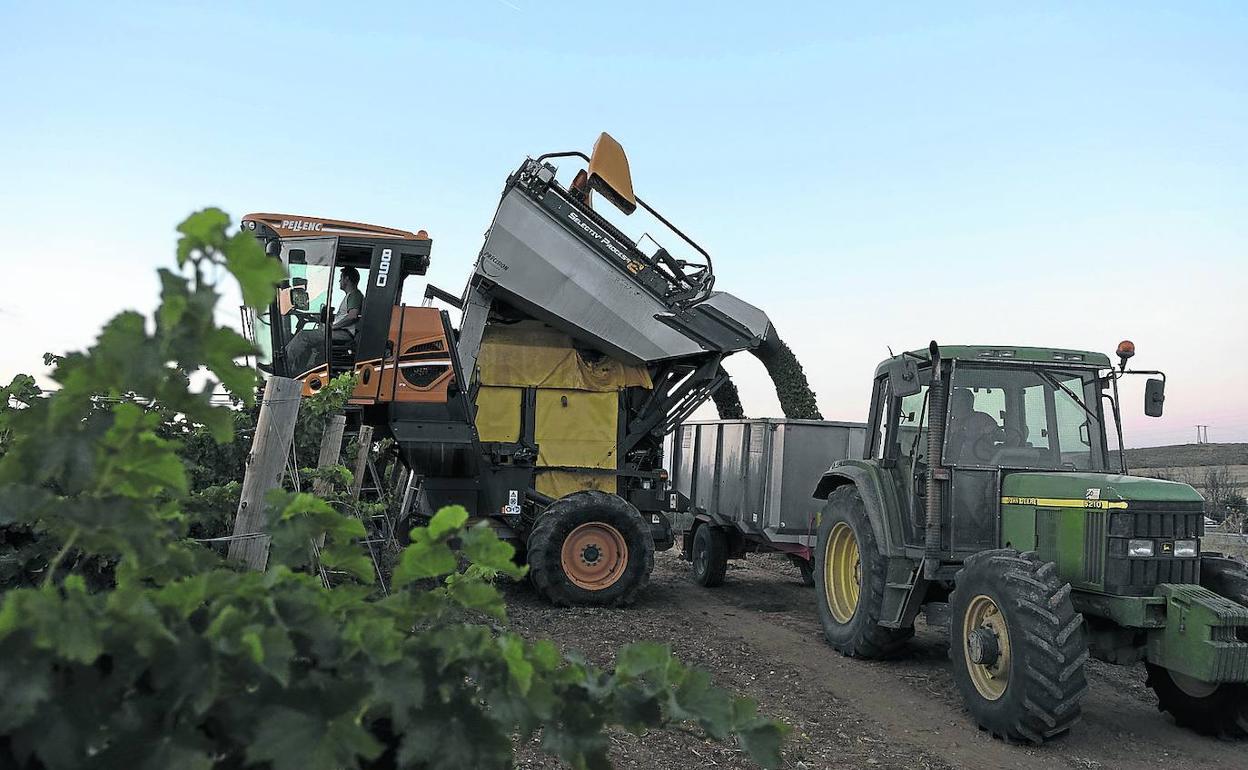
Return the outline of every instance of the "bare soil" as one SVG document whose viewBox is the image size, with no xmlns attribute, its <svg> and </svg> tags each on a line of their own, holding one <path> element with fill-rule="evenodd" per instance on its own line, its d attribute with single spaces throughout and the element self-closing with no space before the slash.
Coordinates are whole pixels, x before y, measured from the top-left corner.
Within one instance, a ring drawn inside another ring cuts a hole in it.
<svg viewBox="0 0 1248 770">
<path fill-rule="evenodd" d="M 824 643 L 815 612 L 813 589 L 801 585 L 796 568 L 779 556 L 765 555 L 730 563 L 727 583 L 718 589 L 703 589 L 690 580 L 687 565 L 674 550 L 656 555 L 653 580 L 634 606 L 618 609 L 549 607 L 526 582 L 506 588 L 513 628 L 531 638 L 545 637 L 599 665 L 611 666 L 615 649 L 632 641 L 653 640 L 669 643 L 683 661 L 710 670 L 719 685 L 757 700 L 763 713 L 785 721 L 793 728 L 784 748 L 785 768 L 1114 768 L 1248 768 L 1248 742 L 1228 742 L 1202 737 L 1180 728 L 1158 711 L 1141 667 L 1115 667 L 1093 661 L 1089 665 L 1090 691 L 1083 703 L 1083 718 L 1068 735 L 1038 747 L 1008 745 L 979 731 L 962 706 L 951 676 L 944 633 L 921 624 L 903 659 L 876 663 L 843 658 Z M 749 768 L 753 765 L 736 745 L 705 740 L 695 728 L 688 731 L 655 731 L 639 737 L 623 732 L 611 734 L 613 763 L 620 768 Z M 559 762 L 525 745 L 516 756 L 518 768 L 559 767 Z"/>
</svg>

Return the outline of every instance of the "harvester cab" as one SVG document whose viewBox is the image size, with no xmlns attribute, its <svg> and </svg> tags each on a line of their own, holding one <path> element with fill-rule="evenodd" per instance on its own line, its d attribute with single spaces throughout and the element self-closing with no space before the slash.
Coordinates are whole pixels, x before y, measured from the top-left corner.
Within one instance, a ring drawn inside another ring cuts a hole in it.
<svg viewBox="0 0 1248 770">
<path fill-rule="evenodd" d="M 386 356 L 396 312 L 408 276 L 423 276 L 429 266 L 431 241 L 425 231 L 411 232 L 353 222 L 279 214 L 259 213 L 246 216 L 241 225 L 260 240 L 269 255 L 280 259 L 289 274 L 272 305 L 253 319 L 262 367 L 266 372 L 302 379 L 309 390 L 319 390 L 333 375 L 355 371 L 367 362 L 379 360 Z"/>
<path fill-rule="evenodd" d="M 1164 374 L 1126 369 L 1135 347 L 1124 341 L 1116 368 L 1103 353 L 1005 346 L 932 346 L 884 361 L 876 371 L 864 458 L 836 462 L 821 479 L 815 496 L 827 500 L 819 521 L 815 566 L 820 616 L 828 642 L 845 654 L 870 658 L 891 656 L 912 635 L 915 617 L 925 609 L 929 623 L 948 626 L 955 679 L 971 712 L 986 730 L 1010 740 L 1038 742 L 1067 730 L 1076 719 L 1085 685 L 1082 663 L 1088 654 L 1113 663 L 1145 662 L 1162 709 L 1202 732 L 1241 735 L 1248 732 L 1248 573 L 1242 563 L 1202 552 L 1203 499 L 1187 484 L 1127 475 L 1123 453 L 1111 454 L 1106 436 L 1113 430 L 1122 446 L 1118 379 L 1131 374 L 1149 374 L 1143 411 L 1159 416 L 1164 399 Z"/>
</svg>

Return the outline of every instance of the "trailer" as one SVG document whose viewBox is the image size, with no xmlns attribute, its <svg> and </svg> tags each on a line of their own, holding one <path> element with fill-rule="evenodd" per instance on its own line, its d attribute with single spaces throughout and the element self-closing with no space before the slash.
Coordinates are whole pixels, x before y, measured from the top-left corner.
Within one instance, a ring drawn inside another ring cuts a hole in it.
<svg viewBox="0 0 1248 770">
<path fill-rule="evenodd" d="M 815 499 L 812 479 L 817 479 L 837 460 L 862 457 L 867 427 L 861 423 L 832 421 L 765 418 L 728 420 L 688 421 L 678 426 L 670 438 L 670 488 L 688 500 L 688 511 L 674 516 L 674 527 L 685 558 L 692 562 L 695 581 L 710 588 L 722 584 L 728 560 L 753 552 L 775 552 L 787 554 L 801 570 L 804 581 L 812 585 L 811 556 L 816 539 L 817 515 L 823 502 Z"/>
</svg>

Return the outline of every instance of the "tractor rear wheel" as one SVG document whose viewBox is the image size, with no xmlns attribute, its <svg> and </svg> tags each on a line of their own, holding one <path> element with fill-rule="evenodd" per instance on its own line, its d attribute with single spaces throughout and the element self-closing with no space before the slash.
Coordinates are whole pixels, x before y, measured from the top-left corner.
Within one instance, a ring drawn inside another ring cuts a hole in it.
<svg viewBox="0 0 1248 770">
<path fill-rule="evenodd" d="M 1177 725 L 1191 729 L 1200 734 L 1228 738 L 1240 738 L 1248 735 L 1248 685 L 1236 683 L 1206 683 L 1150 663 L 1146 663 L 1148 685 L 1158 697 L 1158 710 L 1171 713 Z"/>
<path fill-rule="evenodd" d="M 554 604 L 562 606 L 585 605 L 615 606 L 630 603 L 648 582 L 653 566 L 654 546 L 649 527 L 637 509 L 619 496 L 600 491 L 588 490 L 570 494 L 554 502 L 540 516 L 528 537 L 527 554 L 531 580 L 538 591 Z"/>
<path fill-rule="evenodd" d="M 728 556 L 728 546 L 727 537 L 723 530 L 710 524 L 701 523 L 695 531 L 691 552 L 692 571 L 695 582 L 705 587 L 717 587 L 723 584 L 726 572 Z"/>
<path fill-rule="evenodd" d="M 981 728 L 1004 740 L 1037 744 L 1068 730 L 1080 717 L 1080 701 L 1087 689 L 1084 668 L 1088 655 L 1082 616 L 1073 610 L 1070 585 L 1058 579 L 1055 563 L 1041 561 L 1034 553 L 1021 554 L 1011 548 L 981 552 L 968 558 L 956 578 L 956 587 L 950 598 L 950 653 L 954 677 L 965 703 Z"/>
<path fill-rule="evenodd" d="M 870 659 L 882 659 L 896 655 L 914 633 L 914 628 L 892 629 L 881 626 L 880 621 L 886 578 L 887 561 L 879 550 L 859 492 L 853 485 L 845 485 L 832 492 L 820 516 L 813 568 L 818 614 L 828 643 L 846 656 Z"/>
</svg>

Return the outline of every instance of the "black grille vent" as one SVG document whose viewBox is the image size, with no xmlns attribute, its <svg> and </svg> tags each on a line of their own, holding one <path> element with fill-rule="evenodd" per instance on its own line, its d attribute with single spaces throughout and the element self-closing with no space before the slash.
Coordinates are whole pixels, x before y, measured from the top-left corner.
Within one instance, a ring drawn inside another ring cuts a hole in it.
<svg viewBox="0 0 1248 770">
<path fill-rule="evenodd" d="M 450 369 L 448 365 L 440 365 L 404 366 L 401 371 L 408 383 L 421 388 L 428 387 Z"/>
<path fill-rule="evenodd" d="M 1105 590 L 1130 595 L 1148 595 L 1159 583 L 1199 584 L 1199 558 L 1177 558 L 1165 555 L 1167 544 L 1171 549 L 1175 540 L 1197 539 L 1203 535 L 1203 504 L 1199 502 L 1132 502 L 1126 511 L 1115 510 L 1110 514 L 1108 541 L 1109 550 L 1104 572 Z M 1128 541 L 1132 538 L 1153 540 L 1156 556 L 1144 558 L 1128 558 L 1127 553 Z"/>
<path fill-rule="evenodd" d="M 1190 558 L 1179 559 L 1154 557 L 1150 559 L 1131 559 L 1130 585 L 1151 587 L 1161 583 L 1173 583 L 1190 584 L 1199 582 L 1198 559 Z"/>
</svg>

